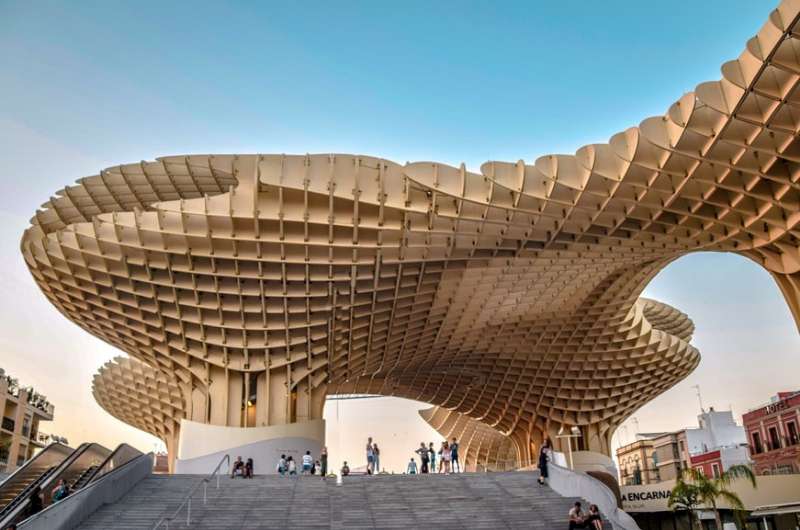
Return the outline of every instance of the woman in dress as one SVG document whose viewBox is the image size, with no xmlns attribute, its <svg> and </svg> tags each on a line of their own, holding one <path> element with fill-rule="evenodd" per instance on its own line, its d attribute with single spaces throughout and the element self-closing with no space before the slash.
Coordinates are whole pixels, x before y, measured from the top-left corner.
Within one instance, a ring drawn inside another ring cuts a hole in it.
<svg viewBox="0 0 800 530">
<path fill-rule="evenodd" d="M 328 458 L 327 447 L 323 447 L 321 452 L 319 462 L 320 460 L 320 473 L 323 479 L 327 476 L 328 470 Z"/>
<path fill-rule="evenodd" d="M 452 454 L 448 443 L 445 439 L 442 443 L 440 454 L 440 462 L 439 473 L 443 472 L 446 474 L 450 474 L 450 465 Z"/>
<path fill-rule="evenodd" d="M 552 451 L 551 442 L 549 438 L 545 438 L 540 448 L 538 458 L 538 466 L 540 473 L 538 480 L 540 485 L 544 485 L 546 480 L 548 477 L 548 461 L 550 460 Z"/>
</svg>

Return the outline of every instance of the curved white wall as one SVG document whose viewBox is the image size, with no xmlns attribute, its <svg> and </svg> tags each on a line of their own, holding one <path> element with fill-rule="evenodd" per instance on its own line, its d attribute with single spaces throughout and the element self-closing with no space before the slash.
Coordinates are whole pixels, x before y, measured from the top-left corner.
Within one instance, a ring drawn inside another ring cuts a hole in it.
<svg viewBox="0 0 800 530">
<path fill-rule="evenodd" d="M 255 474 L 276 473 L 276 464 L 281 454 L 290 455 L 297 461 L 308 449 L 317 458 L 324 444 L 325 426 L 324 420 L 316 420 L 276 426 L 243 428 L 203 424 L 183 419 L 181 425 L 178 452 L 175 464 L 175 474 L 209 474 L 225 454 L 230 454 L 232 462 L 238 455 L 244 459 L 253 458 L 255 465 Z"/>
</svg>

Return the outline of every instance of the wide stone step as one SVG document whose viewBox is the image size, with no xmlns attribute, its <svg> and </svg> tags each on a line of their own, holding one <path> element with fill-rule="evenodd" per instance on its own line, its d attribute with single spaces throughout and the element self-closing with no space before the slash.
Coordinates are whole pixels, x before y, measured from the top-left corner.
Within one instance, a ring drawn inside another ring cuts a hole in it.
<svg viewBox="0 0 800 530">
<path fill-rule="evenodd" d="M 203 506 L 203 486 L 199 488 L 192 500 L 190 528 L 205 529 L 346 529 L 369 528 L 415 530 L 420 529 L 504 528 L 557 529 L 565 527 L 566 515 L 575 499 L 565 498 L 536 482 L 537 474 L 529 472 L 469 473 L 449 475 L 387 475 L 346 477 L 342 485 L 315 477 L 256 476 L 253 480 L 221 478 L 219 490 L 215 480 L 208 484 L 208 502 Z M 118 502 L 101 508 L 82 525 L 83 529 L 113 529 L 128 530 L 151 529 L 159 519 L 172 513 L 202 476 L 149 476 Z M 170 523 L 170 528 L 187 528 L 185 509 L 179 519 Z"/>
</svg>

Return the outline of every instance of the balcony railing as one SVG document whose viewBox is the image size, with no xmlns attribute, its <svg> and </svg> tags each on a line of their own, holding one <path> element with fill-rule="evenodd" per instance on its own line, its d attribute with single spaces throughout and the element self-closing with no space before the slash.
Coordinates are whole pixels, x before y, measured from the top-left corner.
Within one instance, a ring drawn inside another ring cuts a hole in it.
<svg viewBox="0 0 800 530">
<path fill-rule="evenodd" d="M 760 454 L 777 450 L 798 445 L 800 445 L 800 437 L 796 436 L 781 436 L 778 444 L 773 444 L 772 441 L 765 441 L 760 448 L 752 446 L 754 444 L 749 444 L 750 449 L 752 454 Z"/>
</svg>

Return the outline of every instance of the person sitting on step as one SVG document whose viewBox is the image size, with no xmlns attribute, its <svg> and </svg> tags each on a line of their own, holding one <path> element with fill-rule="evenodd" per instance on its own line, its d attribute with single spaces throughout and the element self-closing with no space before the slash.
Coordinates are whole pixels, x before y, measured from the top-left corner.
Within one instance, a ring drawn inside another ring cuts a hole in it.
<svg viewBox="0 0 800 530">
<path fill-rule="evenodd" d="M 244 469 L 244 477 L 252 479 L 253 478 L 254 462 L 252 458 L 248 458 L 245 464 Z"/>
<path fill-rule="evenodd" d="M 231 474 L 231 478 L 235 478 L 237 476 L 244 476 L 244 463 L 241 456 L 237 456 L 237 458 L 232 467 Z"/>
<path fill-rule="evenodd" d="M 600 514 L 598 506 L 595 504 L 591 504 L 589 508 L 589 514 L 584 521 L 588 528 L 595 530 L 602 530 L 602 518 Z"/>
<path fill-rule="evenodd" d="M 569 514 L 569 530 L 578 529 L 582 529 L 589 528 L 587 521 L 581 509 L 581 503 L 576 501 L 574 504 L 573 508 L 570 509 Z"/>
<path fill-rule="evenodd" d="M 347 476 L 349 475 L 350 471 L 347 461 L 344 461 L 343 465 L 341 469 L 341 473 L 342 477 Z"/>
</svg>

